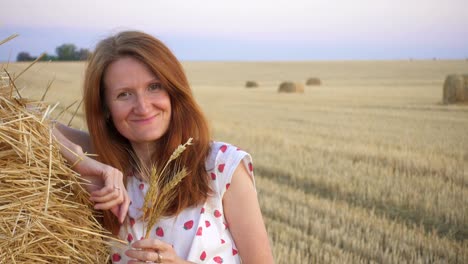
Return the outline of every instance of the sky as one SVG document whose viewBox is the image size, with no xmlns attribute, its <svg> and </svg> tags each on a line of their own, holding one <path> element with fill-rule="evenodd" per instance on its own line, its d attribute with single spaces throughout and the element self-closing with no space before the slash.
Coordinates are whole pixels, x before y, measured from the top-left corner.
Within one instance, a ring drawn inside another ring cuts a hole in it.
<svg viewBox="0 0 468 264">
<path fill-rule="evenodd" d="M 25 51 L 36 57 L 43 52 L 55 55 L 55 48 L 65 43 L 73 43 L 79 48 L 93 49 L 98 41 L 122 30 L 140 30 L 151 34 L 166 43 L 181 61 L 212 60 L 249 61 L 358 60 L 429 59 L 468 59 L 468 0 L 228 0 L 132 0 L 77 0 L 73 1 L 51 0 L 1 0 L 0 21 L 0 40 L 16 33 L 20 36 L 0 47 L 0 61 L 15 61 L 18 52 Z"/>
</svg>

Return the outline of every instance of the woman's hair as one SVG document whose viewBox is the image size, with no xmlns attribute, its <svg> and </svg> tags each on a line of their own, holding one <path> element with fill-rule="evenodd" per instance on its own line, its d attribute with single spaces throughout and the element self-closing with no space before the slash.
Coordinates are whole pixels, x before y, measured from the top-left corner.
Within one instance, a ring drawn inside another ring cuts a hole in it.
<svg viewBox="0 0 468 264">
<path fill-rule="evenodd" d="M 109 118 L 109 111 L 104 99 L 105 89 L 103 80 L 108 66 L 115 61 L 123 57 L 131 57 L 145 64 L 160 80 L 163 87 L 169 95 L 171 103 L 171 117 L 168 129 L 164 135 L 158 140 L 152 159 L 159 169 L 164 165 L 178 145 L 186 142 L 191 136 L 194 140 L 192 145 L 178 157 L 177 161 L 188 169 L 189 173 L 178 186 L 177 195 L 165 215 L 175 215 L 185 208 L 202 203 L 207 197 L 210 191 L 205 165 L 205 160 L 210 148 L 209 143 L 211 139 L 207 122 L 199 106 L 195 101 L 187 79 L 181 64 L 168 48 L 160 41 L 152 36 L 142 32 L 134 31 L 125 31 L 100 41 L 88 61 L 84 83 L 84 105 L 88 129 L 98 160 L 120 170 L 124 173 L 124 182 L 126 182 L 126 175 L 132 171 L 135 166 L 140 168 L 145 164 L 140 164 L 128 140 L 119 133 Z M 104 223 L 106 227 L 115 233 L 118 226 L 117 219 L 107 212 L 104 217 Z"/>
</svg>

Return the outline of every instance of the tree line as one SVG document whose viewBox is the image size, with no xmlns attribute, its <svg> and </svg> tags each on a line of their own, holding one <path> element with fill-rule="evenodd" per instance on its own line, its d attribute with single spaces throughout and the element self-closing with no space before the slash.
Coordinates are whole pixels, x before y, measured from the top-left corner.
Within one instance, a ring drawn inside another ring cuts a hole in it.
<svg viewBox="0 0 468 264">
<path fill-rule="evenodd" d="M 92 54 L 88 49 L 78 48 L 73 44 L 66 43 L 59 46 L 55 48 L 56 55 L 50 55 L 46 53 L 40 59 L 40 61 L 78 61 L 85 60 Z M 27 52 L 22 52 L 18 53 L 16 61 L 17 60 L 18 62 L 23 61 L 33 61 L 37 59 L 37 57 L 32 56 Z"/>
</svg>

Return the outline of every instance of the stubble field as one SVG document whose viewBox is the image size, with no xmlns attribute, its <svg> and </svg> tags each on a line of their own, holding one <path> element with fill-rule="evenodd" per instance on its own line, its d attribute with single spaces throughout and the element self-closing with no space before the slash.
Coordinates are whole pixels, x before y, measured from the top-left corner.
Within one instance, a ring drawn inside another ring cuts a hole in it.
<svg viewBox="0 0 468 264">
<path fill-rule="evenodd" d="M 380 61 L 338 62 L 187 62 L 183 63 L 197 99 L 208 117 L 215 139 L 232 143 L 250 152 L 253 156 L 258 194 L 277 263 L 467 263 L 468 257 L 468 105 L 441 105 L 442 85 L 446 75 L 452 73 L 468 73 L 468 61 Z M 49 102 L 61 102 L 55 114 L 75 102 L 59 119 L 67 124 L 81 97 L 84 63 L 39 63 L 22 75 L 17 82 L 23 96 L 39 99 L 51 80 L 55 79 L 45 99 Z M 319 77 L 324 83 L 320 86 L 306 86 L 304 94 L 279 94 L 276 89 L 281 82 L 287 80 L 303 82 L 309 77 Z M 80 109 L 71 125 L 85 130 Z M 19 73 L 28 64 L 15 63 L 8 66 L 9 71 Z M 247 80 L 256 80 L 261 87 L 250 89 L 243 87 Z"/>
</svg>

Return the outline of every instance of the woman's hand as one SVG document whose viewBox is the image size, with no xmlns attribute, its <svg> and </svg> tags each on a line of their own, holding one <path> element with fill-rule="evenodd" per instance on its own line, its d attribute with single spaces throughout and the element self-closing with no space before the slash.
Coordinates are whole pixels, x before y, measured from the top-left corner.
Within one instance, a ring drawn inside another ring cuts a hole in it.
<svg viewBox="0 0 468 264">
<path fill-rule="evenodd" d="M 75 166 L 75 170 L 82 175 L 82 177 L 91 181 L 91 185 L 85 187 L 90 194 L 90 200 L 96 203 L 95 204 L 94 208 L 98 210 L 110 210 L 118 219 L 121 224 L 124 220 L 127 213 L 130 201 L 128 194 L 123 182 L 123 175 L 121 171 L 88 157 L 86 157 Z"/>
<path fill-rule="evenodd" d="M 178 257 L 174 249 L 171 245 L 164 242 L 160 240 L 154 239 L 143 239 L 138 241 L 137 241 L 132 244 L 132 249 L 127 250 L 125 253 L 128 257 L 132 258 L 134 260 L 129 261 L 128 264 L 146 263 L 150 262 L 157 263 L 190 263 Z"/>
<path fill-rule="evenodd" d="M 68 129 L 63 125 L 57 123 L 57 128 L 52 124 L 52 132 L 60 147 L 60 151 L 63 156 L 71 165 L 73 169 L 89 182 L 83 184 L 85 188 L 91 195 L 90 200 L 96 203 L 94 209 L 109 210 L 118 218 L 120 223 L 123 223 L 128 210 L 130 201 L 124 185 L 122 172 L 108 165 L 104 164 L 85 155 L 81 144 L 85 144 L 89 150 L 89 136 L 85 133 L 80 134 L 72 129 Z M 77 142 L 81 142 L 80 145 L 70 140 L 66 135 L 73 138 Z"/>
</svg>

